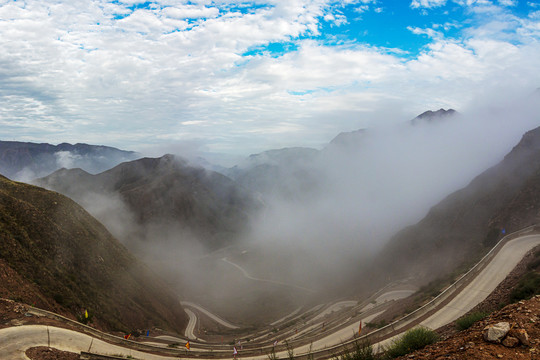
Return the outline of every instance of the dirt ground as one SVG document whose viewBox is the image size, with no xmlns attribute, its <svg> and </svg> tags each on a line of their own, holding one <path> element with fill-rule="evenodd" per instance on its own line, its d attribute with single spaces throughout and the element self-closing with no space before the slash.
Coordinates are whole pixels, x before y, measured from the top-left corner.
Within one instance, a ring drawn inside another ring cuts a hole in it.
<svg viewBox="0 0 540 360">
<path fill-rule="evenodd" d="M 26 350 L 26 356 L 31 360 L 79 360 L 79 354 L 74 353 L 70 352 L 61 351 L 56 349 L 45 347 L 36 347 Z"/>
<path fill-rule="evenodd" d="M 458 360 L 469 359 L 484 360 L 493 359 L 522 360 L 528 359 L 533 360 L 540 360 L 540 294 L 532 299 L 509 305 L 476 323 L 468 329 L 450 336 L 445 340 L 441 341 L 408 355 L 398 358 L 402 360 L 409 359 L 420 360 Z M 513 329 L 522 329 L 526 331 L 530 341 L 529 345 L 519 345 L 515 347 L 507 347 L 499 343 L 491 343 L 484 340 L 483 335 L 483 330 L 486 326 L 495 324 L 501 322 L 508 322 Z"/>
<path fill-rule="evenodd" d="M 540 296 L 521 304 L 512 304 L 493 314 L 464 332 L 457 332 L 454 322 L 438 330 L 441 341 L 421 351 L 409 355 L 402 359 L 433 359 L 437 360 L 470 359 L 536 359 L 540 360 L 540 315 Z M 481 337 L 481 331 L 485 325 L 497 322 L 502 319 L 526 330 L 532 340 L 530 347 L 524 347 L 508 349 L 501 345 L 484 343 Z M 64 324 L 55 320 L 27 315 L 27 306 L 11 300 L 0 299 L 0 328 L 29 324 L 42 324 L 70 328 Z M 484 311 L 491 312 L 500 309 L 501 305 L 508 302 L 509 293 L 526 271 L 527 265 L 533 258 L 529 253 L 512 272 L 495 290 L 489 297 L 471 311 Z M 31 360 L 52 359 L 65 360 L 78 359 L 78 354 L 62 352 L 44 347 L 29 349 L 27 355 Z M 412 304 L 405 300 L 397 304 L 383 315 L 387 321 Z"/>
</svg>

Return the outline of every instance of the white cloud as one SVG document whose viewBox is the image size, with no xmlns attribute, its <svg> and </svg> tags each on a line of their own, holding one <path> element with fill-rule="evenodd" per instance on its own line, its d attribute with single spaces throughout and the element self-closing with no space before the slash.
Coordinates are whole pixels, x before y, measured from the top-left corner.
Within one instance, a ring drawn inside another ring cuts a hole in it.
<svg viewBox="0 0 540 360">
<path fill-rule="evenodd" d="M 163 15 L 169 17 L 180 19 L 185 19 L 208 18 L 216 18 L 219 14 L 219 9 L 215 7 L 211 7 L 190 5 L 186 5 L 182 6 L 180 5 L 178 6 L 173 6 L 167 7 L 162 10 Z"/>
<path fill-rule="evenodd" d="M 517 4 L 517 0 L 498 0 L 499 4 L 503 6 L 516 6 Z"/>
<path fill-rule="evenodd" d="M 347 24 L 347 19 L 344 15 L 340 14 L 334 14 L 328 13 L 330 14 L 327 14 L 323 17 L 325 21 L 330 22 L 336 25 L 336 26 L 340 26 L 346 24 Z"/>
<path fill-rule="evenodd" d="M 409 26 L 406 28 L 414 34 L 419 35 L 425 35 L 431 38 L 432 38 L 436 39 L 444 37 L 442 33 L 433 29 L 428 29 L 430 28 L 425 29 L 414 27 Z"/>
<path fill-rule="evenodd" d="M 339 132 L 366 126 L 385 117 L 395 120 L 423 111 L 428 107 L 462 107 L 485 88 L 537 87 L 540 82 L 536 61 L 539 57 L 540 18 L 533 13 L 521 19 L 501 10 L 479 24 L 463 29 L 464 40 L 446 41 L 439 31 L 452 27 L 452 23 L 426 27 L 410 26 L 408 31 L 431 37 L 431 44 L 417 57 L 402 51 L 344 42 L 334 47 L 309 38 L 321 32 L 321 21 L 345 21 L 338 2 L 321 0 L 257 1 L 261 8 L 230 12 L 225 1 L 192 1 L 189 6 L 170 0 L 161 0 L 151 8 L 132 11 L 126 2 L 116 3 L 83 1 L 55 2 L 28 0 L 24 7 L 15 1 L 0 6 L 0 103 L 0 138 L 14 138 L 37 141 L 102 143 L 129 148 L 163 140 L 205 139 L 210 148 L 231 151 L 242 144 L 238 151 L 253 152 L 271 147 L 301 145 L 319 146 Z M 287 43 L 294 49 L 284 53 L 241 56 L 247 51 L 270 43 Z M 350 0 L 351 5 L 378 6 L 382 2 Z M 264 132 L 279 135 L 267 137 Z"/>
<path fill-rule="evenodd" d="M 411 4 L 409 5 L 413 8 L 432 8 L 444 6 L 446 4 L 446 0 L 412 0 Z"/>
</svg>

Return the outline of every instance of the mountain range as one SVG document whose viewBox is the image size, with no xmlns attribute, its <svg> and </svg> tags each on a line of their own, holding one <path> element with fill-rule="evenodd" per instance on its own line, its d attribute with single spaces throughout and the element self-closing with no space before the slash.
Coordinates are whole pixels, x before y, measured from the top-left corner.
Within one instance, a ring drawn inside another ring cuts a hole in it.
<svg viewBox="0 0 540 360">
<path fill-rule="evenodd" d="M 273 150 L 250 156 L 242 165 L 224 171 L 226 175 L 193 166 L 181 158 L 169 155 L 158 158 L 145 158 L 124 162 L 108 170 L 94 174 L 82 169 L 61 169 L 50 175 L 36 180 L 35 184 L 61 193 L 74 199 L 105 225 L 117 237 L 130 248 L 133 240 L 148 246 L 132 247 L 138 256 L 152 248 L 161 248 L 174 255 L 185 251 L 175 246 L 195 241 L 203 245 L 205 253 L 232 245 L 251 227 L 253 216 L 262 214 L 270 237 L 279 237 L 281 228 L 300 224 L 299 236 L 310 240 L 308 250 L 315 249 L 320 245 L 311 236 L 317 237 L 321 231 L 311 231 L 309 227 L 325 231 L 330 226 L 338 227 L 335 235 L 357 239 L 365 234 L 362 223 L 353 223 L 349 233 L 330 219 L 307 217 L 307 223 L 282 223 L 267 215 L 268 199 L 276 198 L 296 205 L 282 220 L 288 221 L 288 217 L 311 212 L 317 205 L 313 199 L 320 195 L 330 197 L 321 207 L 330 206 L 342 218 L 357 206 L 356 193 L 343 192 L 344 198 L 334 199 L 325 187 L 329 181 L 355 175 L 359 178 L 344 179 L 369 197 L 373 195 L 373 209 L 389 189 L 382 187 L 377 192 L 369 187 L 381 183 L 363 183 L 364 161 L 369 154 L 362 153 L 365 144 L 372 140 L 373 131 L 363 129 L 337 135 L 324 149 L 292 148 Z M 353 242 L 346 248 L 348 259 L 342 261 L 347 267 L 355 266 L 353 278 L 339 279 L 325 267 L 323 257 L 313 258 L 303 254 L 295 260 L 303 267 L 302 259 L 319 272 L 328 272 L 325 283 L 339 295 L 343 288 L 376 287 L 390 279 L 401 279 L 411 276 L 420 277 L 419 282 L 427 282 L 470 263 L 487 251 L 503 234 L 540 221 L 540 128 L 528 131 L 502 162 L 479 175 L 464 188 L 451 194 L 432 208 L 421 221 L 398 232 L 377 252 L 358 252 Z M 97 290 L 92 290 L 84 302 L 82 296 L 75 297 L 67 289 L 58 295 L 47 289 L 45 306 L 56 306 L 71 311 L 83 308 L 85 302 L 99 307 L 103 297 L 95 296 Z M 457 112 L 443 109 L 433 112 L 425 112 L 403 126 L 416 127 L 421 124 L 428 126 L 453 119 Z M 83 229 L 93 226 L 77 220 L 82 225 L 76 232 L 86 235 L 85 241 L 93 242 L 94 232 Z M 341 154 L 347 154 L 359 164 L 352 172 L 344 171 L 350 163 L 340 160 Z M 17 268 L 4 257 L 2 261 L 24 278 L 29 271 Z M 26 259 L 19 262 L 43 262 L 53 266 L 35 255 L 22 255 Z M 338 171 L 340 177 L 328 178 L 324 166 L 329 166 Z M 117 320 L 108 327 L 134 326 L 135 322 L 124 323 Z M 89 273 L 83 272 L 77 283 L 88 281 Z M 177 313 L 177 326 L 183 325 L 186 318 Z M 281 265 L 277 256 L 263 261 Z M 36 220 L 43 216 L 39 213 L 28 213 Z M 5 179 L 5 183 L 15 190 L 14 183 Z M 275 248 L 275 243 L 266 241 L 265 246 Z M 323 242 L 332 239 L 323 232 Z M 70 245 L 80 251 L 78 243 Z M 334 256 L 327 251 L 324 258 Z M 286 266 L 278 265 L 286 274 Z M 353 212 L 353 221 L 360 221 Z M 344 188 L 338 181 L 336 189 Z M 353 207 L 348 209 L 348 197 Z M 262 259 L 250 259 L 255 264 Z M 29 248 L 34 240 L 27 240 Z M 61 281 L 71 285 L 70 279 Z M 65 223 L 54 223 L 63 228 Z M 220 263 L 219 268 L 230 265 Z M 372 259 L 364 261 L 368 254 Z M 284 241 L 296 240 L 286 237 Z M 295 274 L 290 273 L 291 282 Z"/>
<path fill-rule="evenodd" d="M 249 221 L 249 213 L 258 206 L 250 194 L 224 175 L 198 167 L 191 166 L 183 159 L 170 155 L 166 155 L 160 158 L 145 158 L 123 163 L 107 171 L 94 175 L 88 173 L 80 169 L 62 169 L 46 177 L 35 180 L 35 184 L 61 193 L 72 198 L 87 208 L 99 219 L 112 229 L 119 228 L 117 215 L 120 208 L 127 214 L 121 229 L 116 235 L 122 238 L 136 237 L 145 242 L 144 233 L 153 238 L 152 244 L 159 245 L 159 237 L 153 229 L 160 229 L 159 233 L 176 232 L 178 237 L 177 242 L 186 242 L 191 240 L 188 235 L 183 239 L 182 233 L 194 235 L 207 249 L 215 249 L 223 246 L 237 237 Z M 99 204 L 94 204 L 97 196 Z"/>
<path fill-rule="evenodd" d="M 107 146 L 82 144 L 79 143 L 74 145 L 66 143 L 55 145 L 44 143 L 39 143 L 7 141 L 0 141 L 0 174 L 1 174 L 11 179 L 28 181 L 38 177 L 45 176 L 61 168 L 81 168 L 92 173 L 102 172 L 122 162 L 134 159 L 140 157 L 137 153 L 130 151 L 126 151 Z"/>
<path fill-rule="evenodd" d="M 364 142 L 372 137 L 373 131 L 369 129 L 360 129 L 352 131 L 339 133 L 321 150 L 303 147 L 294 147 L 270 150 L 250 155 L 244 162 L 229 169 L 222 170 L 223 173 L 236 181 L 243 186 L 266 197 L 276 197 L 286 199 L 304 199 L 312 196 L 317 192 L 325 191 L 324 185 L 327 180 L 325 173 L 330 163 L 342 161 L 343 158 L 362 150 Z M 404 124 L 405 126 L 429 124 L 436 124 L 453 118 L 460 113 L 452 109 L 440 109 L 436 111 L 426 111 Z"/>
</svg>

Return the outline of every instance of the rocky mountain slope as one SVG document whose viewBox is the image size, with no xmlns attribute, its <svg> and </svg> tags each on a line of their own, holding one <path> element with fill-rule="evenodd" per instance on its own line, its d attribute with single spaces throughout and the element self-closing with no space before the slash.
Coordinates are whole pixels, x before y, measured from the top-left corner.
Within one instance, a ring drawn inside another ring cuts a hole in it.
<svg viewBox="0 0 540 360">
<path fill-rule="evenodd" d="M 81 317 L 87 309 L 93 322 L 106 330 L 129 330 L 157 326 L 180 332 L 187 323 L 187 317 L 176 298 L 153 273 L 135 258 L 97 221 L 76 203 L 62 195 L 37 187 L 11 181 L 0 175 L 0 297 L 10 298 L 62 313 L 74 318 Z"/>
<path fill-rule="evenodd" d="M 466 187 L 450 195 L 431 209 L 425 218 L 415 225 L 402 230 L 393 238 L 382 252 L 377 269 L 383 268 L 397 277 L 405 277 L 412 274 L 425 274 L 431 279 L 454 270 L 457 266 L 473 261 L 493 245 L 504 233 L 508 233 L 540 221 L 540 127 L 526 133 L 517 146 L 497 165 L 489 169 L 477 177 Z"/>
<path fill-rule="evenodd" d="M 108 169 L 122 162 L 135 159 L 140 156 L 136 153 L 131 151 L 124 151 L 112 147 L 83 144 L 73 144 L 64 143 L 57 145 L 10 141 L 0 141 L 0 174 L 12 179 L 17 179 L 29 180 L 47 175 L 58 169 L 63 167 L 70 168 L 82 168 L 89 172 L 94 173 L 100 172 Z"/>
<path fill-rule="evenodd" d="M 192 233 L 200 239 L 204 245 L 211 249 L 222 246 L 238 234 L 247 223 L 249 210 L 257 204 L 245 190 L 240 188 L 235 182 L 223 175 L 197 167 L 190 166 L 184 161 L 171 155 L 166 155 L 160 158 L 146 158 L 124 163 L 97 175 L 91 175 L 79 169 L 60 170 L 47 177 L 37 180 L 36 184 L 62 193 L 72 198 L 88 209 L 107 226 L 113 229 L 118 225 L 111 222 L 119 220 L 107 209 L 107 200 L 118 198 L 125 206 L 124 210 L 132 216 L 133 224 L 124 224 L 123 229 L 133 226 L 124 236 L 139 236 L 148 232 L 150 227 L 158 228 L 164 231 L 170 227 L 175 227 L 180 238 L 182 230 Z M 97 208 L 93 202 L 98 196 L 101 203 Z M 119 209 L 112 206 L 114 213 Z"/>
<path fill-rule="evenodd" d="M 540 295 L 529 300 L 525 300 L 507 306 L 500 310 L 495 312 L 488 317 L 476 323 L 470 328 L 408 355 L 397 358 L 401 360 L 410 359 L 428 360 L 435 359 L 446 359 L 450 360 L 467 359 L 485 360 L 490 359 L 540 359 L 540 317 Z M 510 329 L 503 332 L 500 339 L 487 338 L 488 329 L 498 325 Z"/>
</svg>

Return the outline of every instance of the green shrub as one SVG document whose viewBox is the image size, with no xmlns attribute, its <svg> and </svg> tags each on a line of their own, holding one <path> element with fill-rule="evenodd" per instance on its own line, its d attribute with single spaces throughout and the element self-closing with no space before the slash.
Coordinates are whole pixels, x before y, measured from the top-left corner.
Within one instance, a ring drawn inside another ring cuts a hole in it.
<svg viewBox="0 0 540 360">
<path fill-rule="evenodd" d="M 381 328 L 387 325 L 386 320 L 382 319 L 384 320 L 382 320 L 378 322 L 367 322 L 366 325 L 367 327 L 372 328 Z"/>
<path fill-rule="evenodd" d="M 457 329 L 461 331 L 467 329 L 473 325 L 476 322 L 483 319 L 484 318 L 489 314 L 485 312 L 475 312 L 464 316 L 460 318 L 456 321 L 456 325 Z"/>
<path fill-rule="evenodd" d="M 534 270 L 540 266 L 540 249 L 534 252 L 534 259 L 527 265 L 527 269 L 530 270 Z"/>
<path fill-rule="evenodd" d="M 483 245 L 486 247 L 492 247 L 497 243 L 501 233 L 501 230 L 497 228 L 493 228 L 489 230 L 483 241 Z"/>
<path fill-rule="evenodd" d="M 368 341 L 364 341 L 360 342 L 356 340 L 352 349 L 346 349 L 342 351 L 341 355 L 336 358 L 336 360 L 373 360 L 378 359 L 376 355 L 373 351 L 373 349 L 371 345 Z"/>
<path fill-rule="evenodd" d="M 408 354 L 416 350 L 422 349 L 424 347 L 437 341 L 438 335 L 432 330 L 422 327 L 417 327 L 406 332 L 401 338 L 397 340 L 389 347 L 385 349 L 385 356 L 387 359 L 391 359 Z"/>
<path fill-rule="evenodd" d="M 513 302 L 516 302 L 525 299 L 529 299 L 533 296 L 540 293 L 540 274 L 533 272 L 529 272 L 524 276 L 516 287 L 512 292 L 509 299 Z"/>
</svg>

